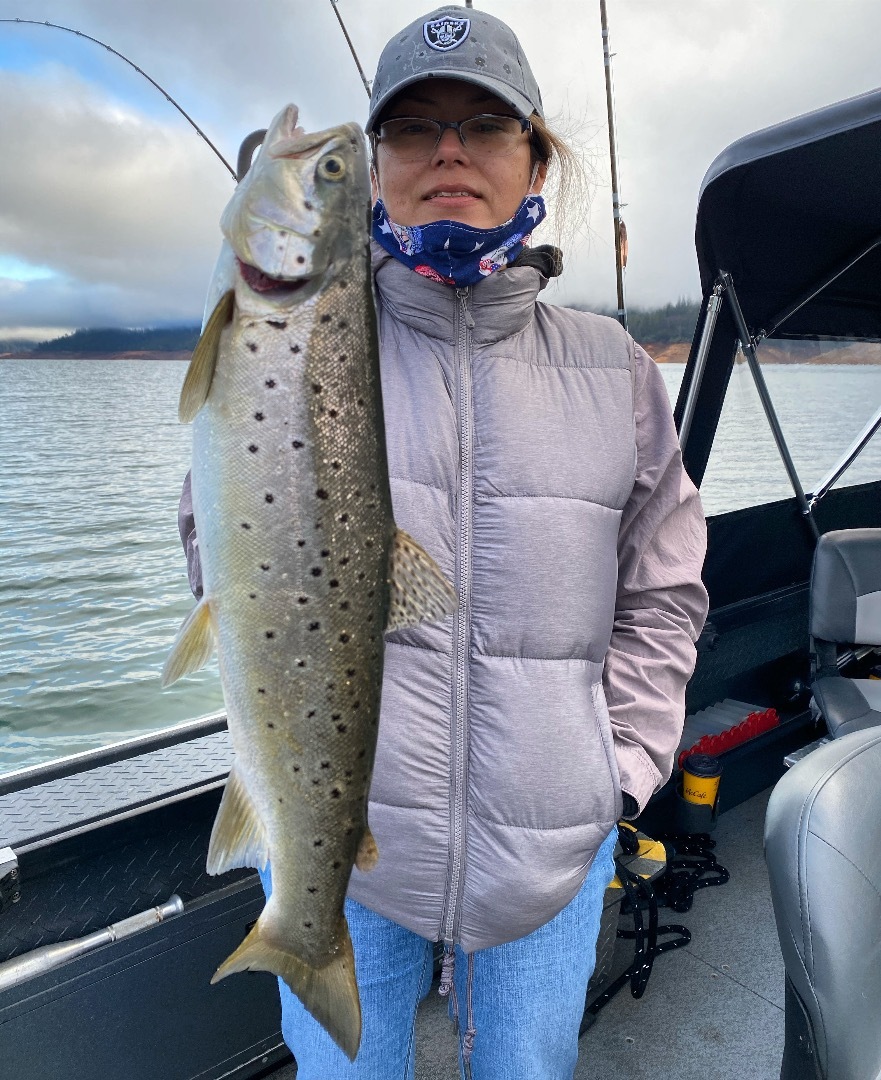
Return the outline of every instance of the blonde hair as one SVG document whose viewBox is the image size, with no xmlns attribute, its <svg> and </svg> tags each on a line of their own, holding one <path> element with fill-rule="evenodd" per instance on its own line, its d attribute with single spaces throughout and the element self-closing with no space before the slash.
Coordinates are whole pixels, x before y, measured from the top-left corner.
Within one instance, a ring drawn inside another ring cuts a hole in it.
<svg viewBox="0 0 881 1080">
<path fill-rule="evenodd" d="M 590 190 L 594 182 L 593 170 L 587 167 L 582 157 L 567 140 L 557 133 L 536 112 L 530 118 L 532 127 L 531 142 L 534 162 L 539 161 L 547 167 L 547 179 L 543 193 L 547 203 L 552 204 L 553 241 L 556 246 L 562 248 L 573 239 L 585 220 L 590 200 Z"/>
</svg>

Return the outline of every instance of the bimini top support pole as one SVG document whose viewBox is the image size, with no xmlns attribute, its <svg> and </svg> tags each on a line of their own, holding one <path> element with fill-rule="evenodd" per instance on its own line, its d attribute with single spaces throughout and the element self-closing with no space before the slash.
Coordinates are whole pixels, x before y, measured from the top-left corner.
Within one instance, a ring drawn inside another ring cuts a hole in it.
<svg viewBox="0 0 881 1080">
<path fill-rule="evenodd" d="M 741 347 L 747 360 L 775 441 L 802 514 L 808 521 L 815 539 L 819 538 L 819 531 L 793 462 L 759 364 L 754 340 L 749 333 L 733 281 L 727 273 L 728 283 L 726 294 L 740 340 Z"/>
<path fill-rule="evenodd" d="M 691 428 L 707 359 L 712 341 L 718 316 L 722 302 L 722 295 L 728 283 L 721 276 L 716 282 L 707 303 L 706 312 L 692 376 L 683 412 L 679 433 L 680 448 L 684 448 Z"/>
</svg>

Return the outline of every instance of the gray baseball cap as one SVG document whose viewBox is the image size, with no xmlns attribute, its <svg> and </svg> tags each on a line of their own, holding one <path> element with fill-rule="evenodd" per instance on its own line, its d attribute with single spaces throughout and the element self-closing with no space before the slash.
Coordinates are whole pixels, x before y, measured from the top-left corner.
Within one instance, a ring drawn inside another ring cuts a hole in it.
<svg viewBox="0 0 881 1080">
<path fill-rule="evenodd" d="M 459 79 L 485 88 L 512 107 L 520 116 L 527 117 L 535 112 L 544 117 L 540 91 L 516 35 L 504 22 L 482 11 L 460 6 L 449 5 L 437 9 L 411 23 L 387 43 L 381 55 L 373 83 L 366 130 L 371 131 L 380 113 L 395 95 L 411 84 L 429 78 L 446 78 Z"/>
</svg>

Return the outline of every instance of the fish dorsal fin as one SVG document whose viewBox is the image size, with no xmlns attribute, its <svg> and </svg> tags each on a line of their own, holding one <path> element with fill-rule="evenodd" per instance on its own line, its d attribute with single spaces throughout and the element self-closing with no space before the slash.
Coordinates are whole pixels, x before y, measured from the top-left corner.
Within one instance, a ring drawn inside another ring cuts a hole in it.
<svg viewBox="0 0 881 1080">
<path fill-rule="evenodd" d="M 261 820 L 234 763 L 229 776 L 211 835 L 206 868 L 209 874 L 215 875 L 240 867 L 265 867 L 268 860 L 268 850 L 266 834 Z"/>
<path fill-rule="evenodd" d="M 439 621 L 445 616 L 453 613 L 456 607 L 456 594 L 432 556 L 431 557 L 409 534 L 398 528 L 394 536 L 389 559 L 390 601 L 386 632 L 413 626 L 421 622 Z"/>
<path fill-rule="evenodd" d="M 190 423 L 207 400 L 214 374 L 221 333 L 232 317 L 234 305 L 234 290 L 229 290 L 220 299 L 206 325 L 193 353 L 182 388 L 179 404 L 179 418 L 181 423 Z"/>
<path fill-rule="evenodd" d="M 199 670 L 207 663 L 213 653 L 215 638 L 211 613 L 207 598 L 203 597 L 182 624 L 163 669 L 161 683 L 163 688 L 172 684 L 182 677 Z"/>
</svg>

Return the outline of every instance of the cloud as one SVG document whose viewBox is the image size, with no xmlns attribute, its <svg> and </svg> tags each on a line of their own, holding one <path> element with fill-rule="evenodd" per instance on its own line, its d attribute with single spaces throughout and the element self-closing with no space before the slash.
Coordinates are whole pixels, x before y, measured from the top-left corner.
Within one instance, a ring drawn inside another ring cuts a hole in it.
<svg viewBox="0 0 881 1080">
<path fill-rule="evenodd" d="M 89 42 L 46 28 L 0 25 L 0 40 L 27 42 L 18 61 L 1 68 L 0 255 L 53 269 L 55 277 L 0 290 L 0 326 L 136 323 L 199 317 L 219 238 L 218 219 L 232 183 L 210 150 L 156 90 L 118 59 Z M 737 0 L 609 0 L 619 137 L 621 187 L 632 252 L 626 287 L 630 303 L 655 305 L 699 292 L 692 229 L 700 181 L 713 158 L 735 137 L 871 87 L 877 80 L 876 42 L 881 38 L 881 7 L 876 0 Z M 104 40 L 137 63 L 188 110 L 230 161 L 245 133 L 266 125 L 283 104 L 295 101 L 307 128 L 321 128 L 366 115 L 366 96 L 329 1 L 301 0 L 40 0 L 38 13 L 22 0 L 0 0 L 0 17 L 31 16 L 56 21 Z M 587 197 L 566 209 L 569 219 L 583 219 L 581 235 L 567 246 L 565 279 L 548 292 L 549 298 L 615 306 L 615 285 L 599 4 L 574 0 L 474 0 L 513 25 L 529 55 L 549 115 L 578 130 L 574 142 L 596 166 L 596 180 Z M 364 68 L 371 74 L 387 37 L 423 12 L 410 0 L 338 0 Z M 551 223 L 537 233 L 537 240 L 551 239 Z"/>
</svg>

